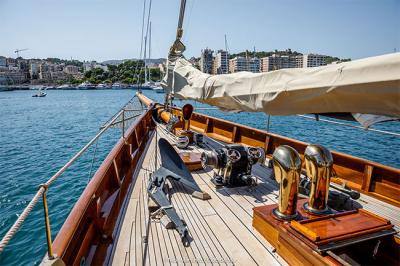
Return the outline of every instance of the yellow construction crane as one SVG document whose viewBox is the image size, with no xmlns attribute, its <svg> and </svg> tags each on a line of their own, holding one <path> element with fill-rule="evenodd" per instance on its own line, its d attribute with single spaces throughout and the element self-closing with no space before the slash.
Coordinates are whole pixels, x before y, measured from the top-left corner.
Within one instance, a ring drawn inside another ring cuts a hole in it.
<svg viewBox="0 0 400 266">
<path fill-rule="evenodd" d="M 26 49 L 17 49 L 13 52 L 17 54 L 17 59 L 19 56 L 19 52 L 28 50 L 28 48 L 24 48 Z"/>
</svg>

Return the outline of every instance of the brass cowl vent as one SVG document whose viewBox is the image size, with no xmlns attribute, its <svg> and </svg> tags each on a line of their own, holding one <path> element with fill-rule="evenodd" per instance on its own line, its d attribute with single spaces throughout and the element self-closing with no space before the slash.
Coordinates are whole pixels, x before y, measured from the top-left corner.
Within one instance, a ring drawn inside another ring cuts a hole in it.
<svg viewBox="0 0 400 266">
<path fill-rule="evenodd" d="M 301 160 L 299 155 L 296 150 L 291 147 L 286 145 L 282 145 L 275 149 L 272 158 L 274 171 L 276 180 L 280 185 L 279 200 L 278 198 L 279 204 L 277 208 L 273 210 L 273 214 L 279 219 L 287 220 L 291 220 L 297 217 L 297 201 L 298 187 L 300 178 L 301 164 Z"/>
<path fill-rule="evenodd" d="M 332 155 L 330 151 L 324 147 L 320 145 L 309 145 L 306 149 L 304 155 L 307 175 L 310 179 L 311 185 L 309 198 L 308 202 L 303 206 L 306 210 L 314 214 L 322 214 L 329 213 L 330 211 L 327 205 L 329 190 L 330 179 L 332 174 L 333 159 Z"/>
</svg>

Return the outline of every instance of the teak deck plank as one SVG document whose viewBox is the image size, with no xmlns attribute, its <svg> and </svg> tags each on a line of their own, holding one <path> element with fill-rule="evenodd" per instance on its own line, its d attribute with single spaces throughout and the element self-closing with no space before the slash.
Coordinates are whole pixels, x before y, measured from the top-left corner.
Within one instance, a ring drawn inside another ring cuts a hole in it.
<svg viewBox="0 0 400 266">
<path fill-rule="evenodd" d="M 186 223 L 192 239 L 189 246 L 184 246 L 176 230 L 168 230 L 164 228 L 160 221 L 152 219 L 147 223 L 149 217 L 148 206 L 147 184 L 150 174 L 160 163 L 160 156 L 154 157 L 158 138 L 163 137 L 173 143 L 174 139 L 163 131 L 159 129 L 151 141 L 147 152 L 144 156 L 142 167 L 133 178 L 134 182 L 130 190 L 125 212 L 120 228 L 112 259 L 112 265 L 233 265 L 258 265 L 287 264 L 280 256 L 272 251 L 272 247 L 252 226 L 253 207 L 273 204 L 277 202 L 278 186 L 269 176 L 271 170 L 258 167 L 252 172 L 259 178 L 257 187 L 226 188 L 218 189 L 211 183 L 212 171 L 202 171 L 192 172 L 193 177 L 202 190 L 210 194 L 211 199 L 206 201 L 194 198 L 190 195 L 190 191 L 178 182 L 172 182 L 171 196 L 171 202 L 178 214 Z M 399 208 L 390 205 L 366 195 L 362 195 L 358 202 L 367 210 L 391 220 L 398 231 L 400 226 Z M 193 151 L 202 152 L 202 148 L 192 147 Z M 142 241 L 147 238 L 147 244 Z"/>
<path fill-rule="evenodd" d="M 220 264 L 225 265 L 227 264 L 223 262 L 229 257 L 223 247 L 219 241 L 215 236 L 207 223 L 206 219 L 204 217 L 200 212 L 196 206 L 198 202 L 204 202 L 198 199 L 194 199 L 191 197 L 182 197 L 182 201 L 186 201 L 186 207 L 189 211 L 190 215 L 193 217 L 198 229 L 201 232 L 203 241 L 210 247 L 211 255 L 210 253 L 209 260 L 213 259 L 217 260 Z M 180 185 L 180 188 L 183 189 L 183 186 Z"/>
<path fill-rule="evenodd" d="M 173 252 L 171 247 L 170 247 L 169 243 L 175 243 L 174 239 L 171 239 L 171 236 L 164 229 L 159 221 L 155 221 L 153 220 L 151 224 L 152 228 L 155 232 L 154 237 L 157 237 L 151 241 L 155 242 L 159 242 L 159 250 L 154 251 L 159 253 L 157 255 L 158 258 L 157 263 L 158 261 L 157 265 L 173 265 L 169 259 L 174 257 L 174 252 Z M 151 168 L 156 168 L 155 163 L 155 158 L 154 153 L 153 151 L 150 155 L 151 159 L 150 164 Z M 149 177 L 150 176 L 145 177 L 148 179 Z M 157 166 L 159 165 L 158 163 Z"/>
<path fill-rule="evenodd" d="M 253 233 L 254 230 L 252 226 L 252 218 L 250 214 L 243 209 L 241 205 L 235 201 L 229 193 L 230 189 L 224 188 L 217 190 L 214 189 L 214 185 L 209 180 L 208 184 L 208 188 L 204 188 L 204 191 L 210 194 L 212 198 L 210 203 L 225 223 L 235 236 L 239 237 L 241 243 L 246 250 L 254 259 L 257 264 L 262 264 L 271 260 L 271 258 L 274 256 L 270 254 L 273 248 L 269 245 L 270 250 L 267 250 L 267 242 L 257 235 Z M 207 173 L 204 173 L 198 176 L 204 180 L 211 178 Z M 224 196 L 218 195 L 219 193 L 224 194 Z M 252 210 L 251 205 L 249 210 Z M 196 175 L 194 175 L 196 180 Z"/>
<path fill-rule="evenodd" d="M 276 264 L 276 258 L 270 254 L 272 247 L 268 244 L 270 251 L 266 250 L 266 241 L 257 234 L 253 234 L 252 221 L 251 215 L 244 211 L 243 208 L 228 196 L 226 198 L 221 197 L 210 180 L 211 177 L 210 172 L 198 171 L 200 172 L 192 172 L 193 177 L 198 184 L 204 183 L 207 186 L 200 186 L 203 190 L 211 195 L 211 200 L 208 200 L 211 206 L 222 220 L 225 225 L 238 240 L 243 249 L 242 252 L 247 252 L 250 257 L 250 259 L 244 263 L 248 265 L 257 264 L 270 264 L 273 260 Z M 232 258 L 235 263 L 235 257 L 238 254 L 234 254 Z M 171 141 L 174 141 L 169 136 L 165 136 Z M 253 209 L 250 205 L 249 212 Z M 221 241 L 225 242 L 225 236 Z M 202 151 L 202 150 L 194 148 L 198 151 Z"/>
</svg>

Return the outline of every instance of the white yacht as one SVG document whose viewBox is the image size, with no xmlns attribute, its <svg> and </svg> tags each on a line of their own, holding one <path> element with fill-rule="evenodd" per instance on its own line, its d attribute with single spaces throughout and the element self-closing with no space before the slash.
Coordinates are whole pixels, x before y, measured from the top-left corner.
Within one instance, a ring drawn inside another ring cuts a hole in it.
<svg viewBox="0 0 400 266">
<path fill-rule="evenodd" d="M 157 93 L 164 93 L 165 92 L 164 88 L 160 87 L 162 86 L 158 86 L 151 89 Z"/>
<path fill-rule="evenodd" d="M 95 89 L 96 87 L 96 86 L 89 82 L 86 81 L 77 86 L 78 89 Z"/>
<path fill-rule="evenodd" d="M 72 89 L 74 88 L 70 85 L 68 84 L 64 84 L 59 86 L 55 89 L 65 90 Z"/>
<path fill-rule="evenodd" d="M 117 82 L 118 83 L 114 83 L 112 86 L 113 89 L 118 89 L 122 88 L 122 85 L 121 84 Z"/>
<path fill-rule="evenodd" d="M 96 87 L 98 89 L 103 89 L 107 88 L 107 85 L 103 83 L 99 83 Z"/>
</svg>

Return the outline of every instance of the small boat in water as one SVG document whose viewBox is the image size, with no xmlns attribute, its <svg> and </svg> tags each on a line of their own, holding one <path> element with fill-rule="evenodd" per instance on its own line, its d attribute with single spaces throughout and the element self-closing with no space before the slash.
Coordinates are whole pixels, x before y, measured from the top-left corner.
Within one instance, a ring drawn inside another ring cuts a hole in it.
<svg viewBox="0 0 400 266">
<path fill-rule="evenodd" d="M 43 91 L 43 90 L 41 86 L 38 90 L 39 91 L 35 94 L 31 96 L 33 97 L 44 97 L 48 94 L 47 93 Z"/>
<path fill-rule="evenodd" d="M 157 93 L 165 93 L 165 90 L 160 86 L 158 87 L 153 88 L 153 92 L 154 91 Z"/>
</svg>

